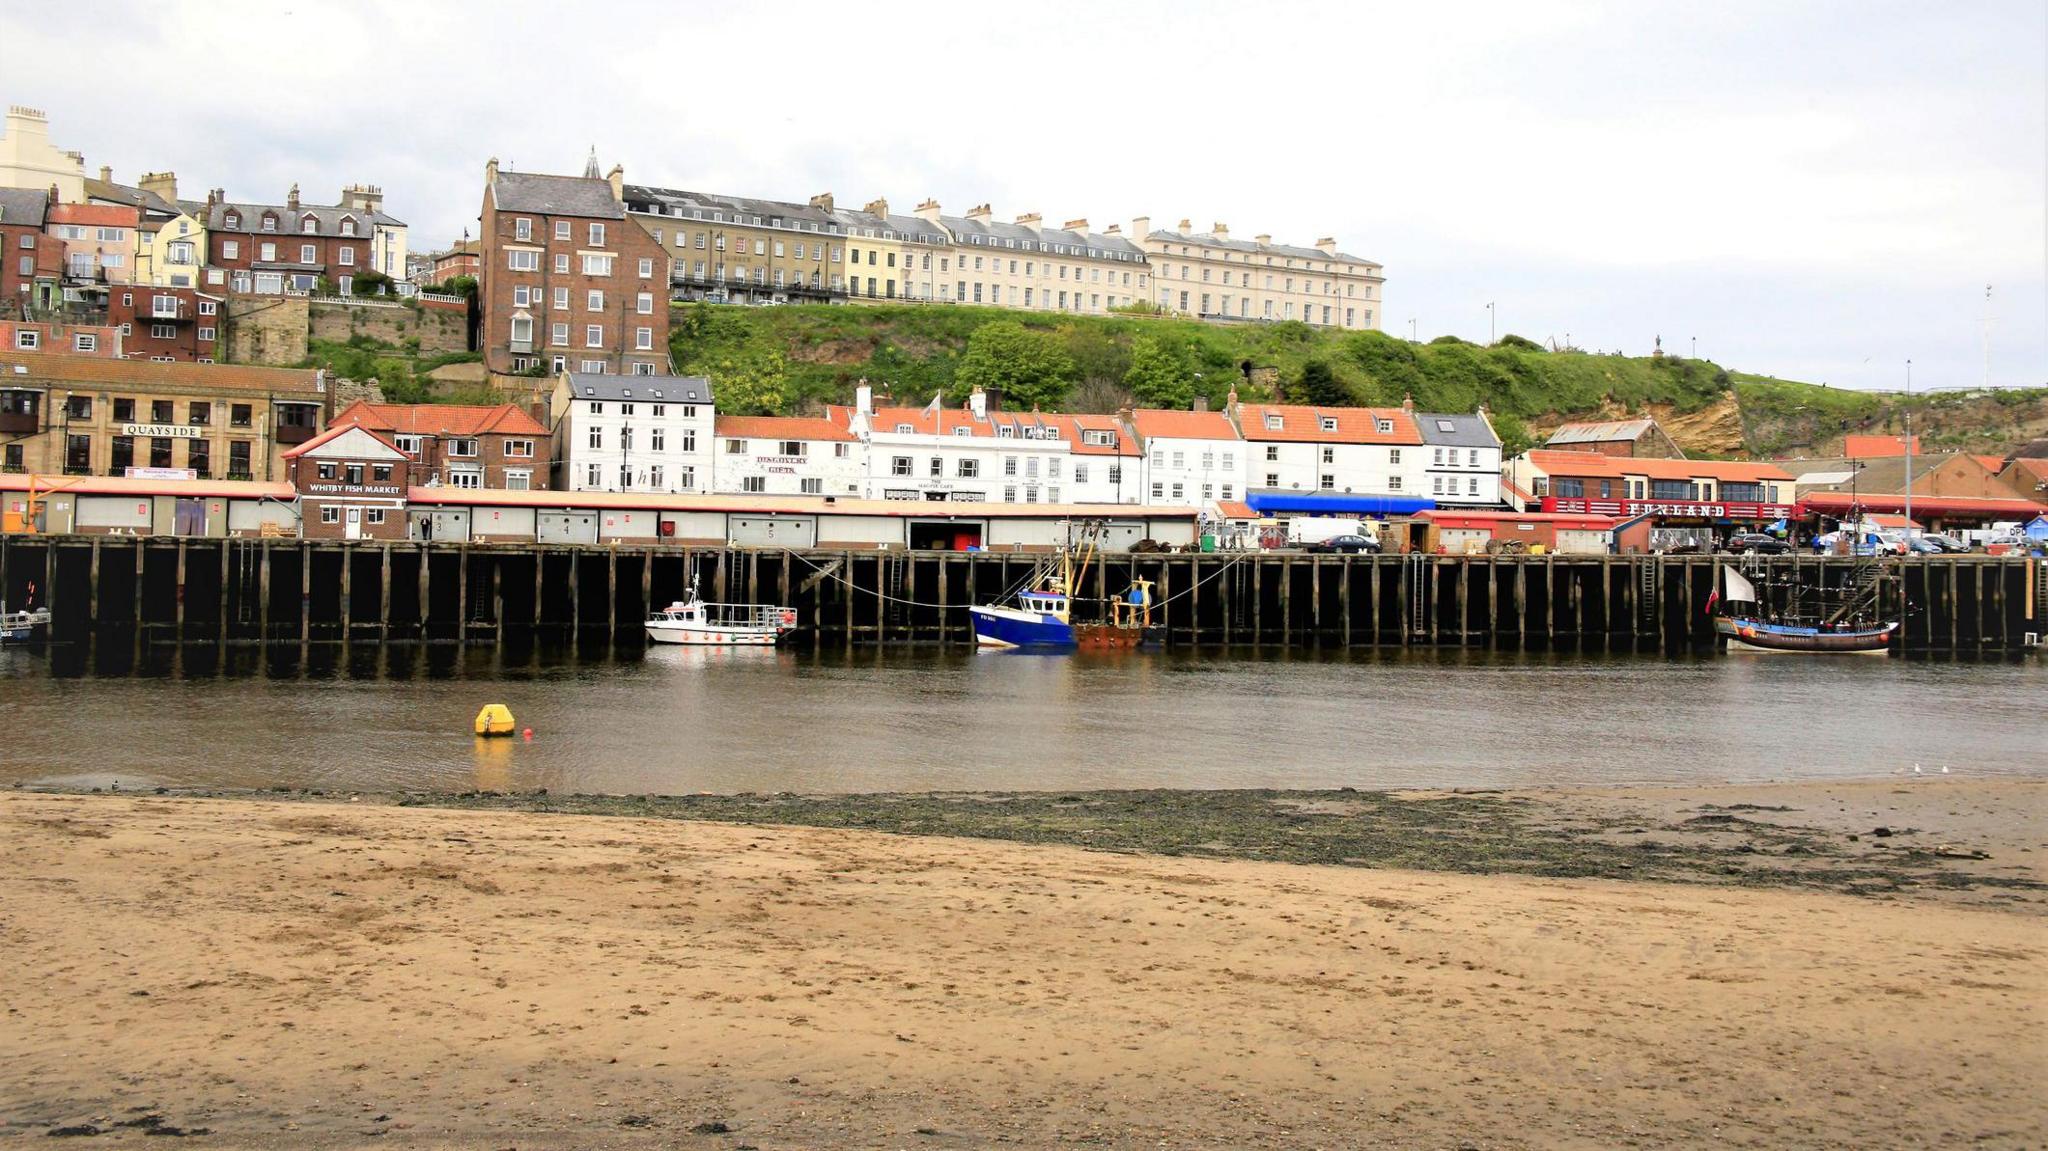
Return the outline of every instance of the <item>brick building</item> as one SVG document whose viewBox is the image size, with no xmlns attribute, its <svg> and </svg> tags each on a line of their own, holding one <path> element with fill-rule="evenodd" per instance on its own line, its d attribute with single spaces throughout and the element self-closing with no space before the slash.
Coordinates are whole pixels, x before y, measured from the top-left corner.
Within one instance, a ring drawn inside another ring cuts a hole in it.
<svg viewBox="0 0 2048 1151">
<path fill-rule="evenodd" d="M 406 537 L 405 511 L 407 491 L 411 483 L 410 460 L 391 442 L 363 426 L 335 424 L 321 434 L 284 452 L 288 481 L 299 492 L 302 538 L 402 540 Z"/>
<path fill-rule="evenodd" d="M 647 229 L 627 217 L 623 201 L 623 170 L 615 165 L 608 177 L 599 177 L 594 153 L 582 177 L 501 172 L 495 158 L 487 164 L 481 217 L 480 330 L 478 340 L 488 370 L 499 374 L 553 373 L 654 375 L 664 372 L 668 362 L 669 260 Z"/>
<path fill-rule="evenodd" d="M 45 235 L 62 243 L 64 252 L 63 276 L 67 284 L 99 292 L 107 286 L 135 282 L 141 241 L 141 218 L 139 209 L 128 205 L 59 203 L 51 205 L 46 216 Z"/>
<path fill-rule="evenodd" d="M 371 202 L 356 198 L 334 206 L 304 204 L 295 183 L 282 204 L 228 202 L 222 189 L 213 189 L 205 201 L 186 205 L 203 227 L 208 244 L 205 287 L 241 294 L 272 295 L 309 292 L 324 276 L 343 294 L 351 294 L 355 277 L 375 269 L 380 247 L 392 246 L 383 236 L 405 227 L 380 211 L 381 195 Z"/>
<path fill-rule="evenodd" d="M 130 468 L 190 470 L 194 478 L 278 480 L 284 476 L 283 451 L 317 436 L 332 414 L 332 397 L 322 371 L 107 359 L 78 355 L 0 351 L 0 471 L 121 476 Z"/>
<path fill-rule="evenodd" d="M 1551 450 L 1593 453 L 1622 458 L 1685 459 L 1684 453 L 1653 417 L 1628 420 L 1561 424 L 1546 440 L 1544 447 Z"/>
<path fill-rule="evenodd" d="M 128 358 L 164 362 L 215 363 L 225 316 L 225 297 L 188 287 L 154 287 L 140 284 L 114 286 L 108 293 L 106 324 L 121 332 L 121 354 Z"/>
<path fill-rule="evenodd" d="M 511 403 L 491 406 L 377 404 L 359 400 L 335 416 L 331 426 L 360 426 L 377 433 L 407 457 L 414 483 L 474 489 L 539 490 L 548 488 L 551 437 L 547 429 L 522 408 Z"/>
<path fill-rule="evenodd" d="M 123 333 L 119 326 L 102 324 L 76 324 L 53 320 L 20 320 L 0 319 L 0 351 L 54 352 L 102 358 L 123 358 Z"/>
<path fill-rule="evenodd" d="M 55 198 L 50 190 L 0 188 L 0 256 L 0 315 L 23 317 L 29 310 L 50 307 L 59 297 L 63 260 L 63 245 L 44 234 L 48 212 Z"/>
<path fill-rule="evenodd" d="M 458 276 L 478 277 L 480 273 L 480 246 L 478 241 L 466 239 L 442 252 L 433 253 L 431 257 L 431 269 L 424 283 L 431 284 L 444 284 Z"/>
</svg>

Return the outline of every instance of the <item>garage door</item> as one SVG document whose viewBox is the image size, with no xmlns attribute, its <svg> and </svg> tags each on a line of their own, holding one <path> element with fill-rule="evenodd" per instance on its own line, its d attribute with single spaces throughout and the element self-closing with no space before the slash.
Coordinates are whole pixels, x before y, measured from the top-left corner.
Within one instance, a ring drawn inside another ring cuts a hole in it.
<svg viewBox="0 0 2048 1151">
<path fill-rule="evenodd" d="M 1483 528 L 1443 528 L 1439 534 L 1439 543 L 1447 554 L 1483 554 L 1492 536 L 1491 530 Z"/>
<path fill-rule="evenodd" d="M 598 516 L 593 512 L 567 511 L 540 511 L 536 517 L 536 539 L 541 544 L 595 544 L 597 539 Z"/>
<path fill-rule="evenodd" d="M 817 522 L 815 517 L 801 516 L 749 516 L 733 515 L 728 518 L 728 538 L 732 544 L 740 546 L 810 548 L 816 546 Z"/>
<path fill-rule="evenodd" d="M 80 528 L 119 528 L 146 532 L 151 528 L 153 520 L 151 500 L 146 496 L 108 496 L 80 495 L 77 502 L 75 523 Z"/>
<path fill-rule="evenodd" d="M 470 517 L 467 509 L 437 509 L 432 514 L 428 525 L 431 540 L 446 542 L 463 542 L 469 539 Z"/>
<path fill-rule="evenodd" d="M 1608 542 L 1611 534 L 1605 531 L 1564 529 L 1557 532 L 1557 550 L 1563 554 L 1605 554 L 1609 549 Z"/>
</svg>

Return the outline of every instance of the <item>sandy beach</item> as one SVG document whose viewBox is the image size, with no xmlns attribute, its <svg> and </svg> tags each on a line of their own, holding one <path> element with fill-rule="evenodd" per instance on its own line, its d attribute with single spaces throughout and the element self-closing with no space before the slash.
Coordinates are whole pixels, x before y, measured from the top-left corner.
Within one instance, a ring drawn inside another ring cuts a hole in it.
<svg viewBox="0 0 2048 1151">
<path fill-rule="evenodd" d="M 0 794 L 0 1133 L 28 1138 L 69 1129 L 85 1147 L 180 1133 L 207 1146 L 300 1147 L 1444 1147 L 2037 1147 L 2048 1137 L 2048 1057 L 2041 784 L 1944 782 L 1720 790 L 1624 789 L 1535 802 L 1540 817 L 1600 824 L 1589 836 L 1741 833 L 1722 819 L 1798 819 L 1860 860 L 1875 821 L 1894 823 L 1955 878 L 1876 895 L 1728 882 L 1542 877 L 1124 853 L 883 831 L 321 801 L 52 794 Z"/>
</svg>

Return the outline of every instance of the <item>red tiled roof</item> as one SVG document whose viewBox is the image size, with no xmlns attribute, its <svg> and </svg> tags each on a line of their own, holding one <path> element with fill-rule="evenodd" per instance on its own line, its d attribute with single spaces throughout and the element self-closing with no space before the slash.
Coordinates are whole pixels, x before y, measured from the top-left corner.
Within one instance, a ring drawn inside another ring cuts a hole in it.
<svg viewBox="0 0 2048 1151">
<path fill-rule="evenodd" d="M 1972 458 L 1981 464 L 1989 471 L 1995 474 L 2005 466 L 2005 458 L 1997 455 L 1973 455 Z"/>
<path fill-rule="evenodd" d="M 1263 518 L 1244 501 L 1218 501 L 1216 505 L 1218 513 L 1226 519 L 1235 520 L 1255 520 Z"/>
<path fill-rule="evenodd" d="M 829 441 L 852 441 L 857 438 L 843 427 L 829 419 L 817 418 L 720 415 L 715 417 L 715 434 L 721 437 L 784 440 Z"/>
<path fill-rule="evenodd" d="M 1052 413 L 994 411 L 979 419 L 966 409 L 940 409 L 887 406 L 875 409 L 870 419 L 871 430 L 881 433 L 896 433 L 900 427 L 907 427 L 909 434 L 934 435 L 961 435 L 965 437 L 1027 439 L 1026 429 L 1050 428 L 1057 432 L 1068 430 L 1060 421 L 1066 417 Z M 827 420 L 843 426 L 851 423 L 852 409 L 840 404 L 827 408 Z M 1001 437 L 1001 428 L 1011 428 L 1011 436 Z"/>
<path fill-rule="evenodd" d="M 138 226 L 139 211 L 135 206 L 59 203 L 50 208 L 47 215 L 47 223 L 134 228 Z"/>
<path fill-rule="evenodd" d="M 164 387 L 180 389 L 232 388 L 295 394 L 280 397 L 294 402 L 318 400 L 317 370 L 137 360 L 124 360 L 42 352 L 17 355 L 0 350 L 0 367 L 10 384 L 60 382 L 137 388 Z M 14 373 L 14 365 L 26 367 L 26 372 Z"/>
<path fill-rule="evenodd" d="M 1719 481 L 1794 480 L 1792 476 L 1776 464 L 1768 462 L 1687 460 L 1605 456 L 1595 453 L 1535 449 L 1526 454 L 1531 465 L 1549 476 L 1604 478 L 1640 476 L 1652 479 L 1686 479 L 1704 477 Z"/>
<path fill-rule="evenodd" d="M 1264 441 L 1407 445 L 1422 444 L 1421 434 L 1411 414 L 1399 408 L 1318 407 L 1299 405 L 1241 404 L 1237 422 L 1246 441 Z M 1383 420 L 1391 423 L 1391 431 L 1378 431 L 1378 422 Z M 1280 428 L 1271 427 L 1269 421 L 1274 415 L 1280 418 Z M 1324 420 L 1335 420 L 1334 430 L 1325 430 Z"/>
<path fill-rule="evenodd" d="M 482 406 L 428 404 L 379 404 L 358 400 L 335 417 L 334 424 L 358 424 L 370 430 L 400 434 L 468 437 L 482 434 L 547 435 L 547 430 L 517 404 Z"/>
<path fill-rule="evenodd" d="M 2010 466 L 2033 477 L 2036 482 L 2048 482 L 2048 458 L 2042 458 L 2020 457 L 2013 460 Z"/>
<path fill-rule="evenodd" d="M 1901 456 L 1905 454 L 1905 438 L 1900 435 L 1850 434 L 1844 438 L 1843 456 L 1850 458 L 1879 458 Z M 1914 454 L 1920 454 L 1919 436 L 1914 436 Z"/>
<path fill-rule="evenodd" d="M 1059 429 L 1062 439 L 1071 442 L 1073 454 L 1109 455 L 1135 457 L 1141 454 L 1137 446 L 1116 416 L 1096 414 L 1047 414 L 1042 417 L 1045 422 Z M 1089 443 L 1083 433 L 1090 431 L 1106 431 L 1114 434 L 1111 444 Z"/>
<path fill-rule="evenodd" d="M 1146 439 L 1159 438 L 1233 440 L 1242 438 L 1223 413 L 1212 411 L 1202 412 L 1165 409 L 1138 409 L 1131 414 L 1132 424 L 1138 435 Z"/>
</svg>

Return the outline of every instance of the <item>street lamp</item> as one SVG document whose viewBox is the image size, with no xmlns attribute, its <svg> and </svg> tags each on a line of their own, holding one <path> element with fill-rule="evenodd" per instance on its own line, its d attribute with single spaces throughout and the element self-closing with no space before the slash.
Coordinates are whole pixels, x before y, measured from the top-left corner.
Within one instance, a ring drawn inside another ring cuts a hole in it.
<svg viewBox="0 0 2048 1151">
<path fill-rule="evenodd" d="M 1689 355 L 1689 359 L 1697 359 L 1697 336 L 1691 336 L 1690 341 L 1691 349 Z"/>
<path fill-rule="evenodd" d="M 1411 317 L 1410 321 L 1411 335 L 1411 342 L 1419 342 L 1417 334 L 1417 319 Z"/>
<path fill-rule="evenodd" d="M 1912 473 L 1913 435 L 1911 425 L 1911 391 L 1912 383 L 1911 372 L 1912 362 L 1909 357 L 1906 361 L 1906 380 L 1905 387 L 1906 405 L 1904 413 L 1904 463 L 1905 467 L 1904 516 L 1907 522 L 1903 530 L 1908 539 L 1912 538 Z"/>
<path fill-rule="evenodd" d="M 1494 302 L 1489 302 L 1485 305 L 1489 313 L 1489 347 L 1496 341 L 1496 306 Z"/>
</svg>

